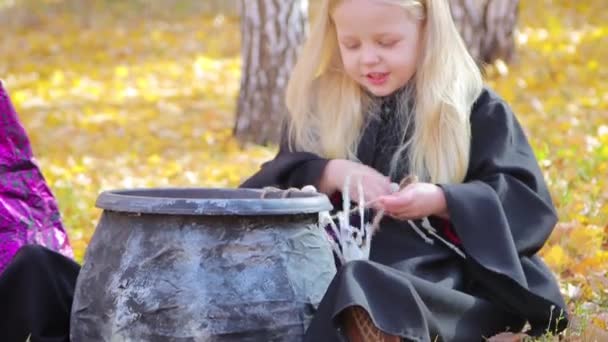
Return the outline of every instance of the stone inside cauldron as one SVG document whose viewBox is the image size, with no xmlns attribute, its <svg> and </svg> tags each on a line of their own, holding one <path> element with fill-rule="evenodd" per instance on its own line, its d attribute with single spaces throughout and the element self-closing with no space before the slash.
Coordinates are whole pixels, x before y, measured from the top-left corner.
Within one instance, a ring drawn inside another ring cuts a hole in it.
<svg viewBox="0 0 608 342">
<path fill-rule="evenodd" d="M 331 210 L 331 205 L 325 195 L 296 192 L 283 199 L 285 192 L 271 192 L 262 200 L 262 190 L 244 189 L 146 189 L 103 192 L 96 205 L 104 210 L 93 237 L 87 249 L 84 263 L 77 282 L 71 320 L 71 339 L 78 341 L 300 341 L 316 308 L 336 271 L 332 254 L 323 230 L 317 226 L 317 212 Z"/>
</svg>

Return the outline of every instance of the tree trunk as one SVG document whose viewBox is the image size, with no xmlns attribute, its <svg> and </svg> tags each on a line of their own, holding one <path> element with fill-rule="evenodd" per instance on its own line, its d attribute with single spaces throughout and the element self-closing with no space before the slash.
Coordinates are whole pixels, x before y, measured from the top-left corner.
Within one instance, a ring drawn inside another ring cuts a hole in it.
<svg viewBox="0 0 608 342">
<path fill-rule="evenodd" d="M 491 63 L 498 59 L 508 62 L 511 61 L 515 53 L 514 32 L 517 21 L 518 13 L 519 0 L 450 0 L 452 15 L 467 46 L 472 55 L 478 63 Z"/>
<path fill-rule="evenodd" d="M 242 45 L 242 72 L 240 90 L 238 101 L 234 134 L 241 143 L 250 142 L 261 144 L 276 143 L 279 139 L 281 121 L 286 111 L 284 100 L 285 89 L 293 66 L 296 60 L 298 49 L 304 40 L 306 32 L 307 12 L 308 0 L 240 0 Z"/>
</svg>

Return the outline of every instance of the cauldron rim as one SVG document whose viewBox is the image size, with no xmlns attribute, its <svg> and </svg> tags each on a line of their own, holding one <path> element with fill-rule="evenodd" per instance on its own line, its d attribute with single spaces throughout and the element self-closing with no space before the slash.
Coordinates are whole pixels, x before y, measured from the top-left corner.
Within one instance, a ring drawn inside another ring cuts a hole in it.
<svg viewBox="0 0 608 342">
<path fill-rule="evenodd" d="M 280 198 L 286 191 L 272 191 L 266 192 L 266 198 L 261 198 L 264 191 L 260 189 L 230 188 L 183 188 L 170 187 L 166 188 L 146 188 L 120 189 L 105 191 L 98 196 L 95 207 L 109 211 L 142 214 L 214 216 L 234 215 L 243 216 L 313 214 L 323 211 L 330 211 L 333 207 L 326 195 L 317 193 L 293 192 L 286 198 Z M 194 196 L 205 193 L 209 193 L 208 197 Z M 232 197 L 221 197 L 231 195 L 242 195 L 236 198 Z"/>
</svg>

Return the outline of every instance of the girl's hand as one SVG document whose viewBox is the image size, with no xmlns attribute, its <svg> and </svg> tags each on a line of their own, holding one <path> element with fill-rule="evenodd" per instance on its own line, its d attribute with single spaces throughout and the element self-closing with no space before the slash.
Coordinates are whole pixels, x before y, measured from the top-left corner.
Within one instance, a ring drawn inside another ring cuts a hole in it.
<svg viewBox="0 0 608 342">
<path fill-rule="evenodd" d="M 418 219 L 432 215 L 435 215 L 445 219 L 449 218 L 445 196 L 442 189 L 435 184 L 418 182 L 410 184 L 401 190 L 390 195 L 382 196 L 378 199 L 379 207 L 384 209 L 387 215 L 400 220 L 407 220 Z"/>
<path fill-rule="evenodd" d="M 352 201 L 359 202 L 359 197 L 358 182 L 361 181 L 365 203 L 373 201 L 382 196 L 391 194 L 391 187 L 389 178 L 383 175 L 374 169 L 365 165 L 347 160 L 339 159 L 335 159 L 328 162 L 320 183 L 320 191 L 325 193 L 330 194 L 336 191 L 342 191 L 346 179 L 350 174 L 349 194 Z M 376 207 L 377 202 L 371 206 Z"/>
</svg>

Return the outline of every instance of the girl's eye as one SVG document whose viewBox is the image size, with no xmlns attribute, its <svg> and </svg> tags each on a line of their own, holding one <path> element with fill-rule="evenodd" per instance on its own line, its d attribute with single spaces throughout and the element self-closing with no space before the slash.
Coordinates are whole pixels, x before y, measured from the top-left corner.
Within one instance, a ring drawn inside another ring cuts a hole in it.
<svg viewBox="0 0 608 342">
<path fill-rule="evenodd" d="M 360 46 L 357 44 L 343 44 L 344 47 L 349 50 L 354 50 L 358 48 Z"/>
<path fill-rule="evenodd" d="M 379 45 L 383 47 L 391 47 L 395 45 L 397 41 L 393 40 L 386 40 L 382 41 L 379 41 Z"/>
</svg>

